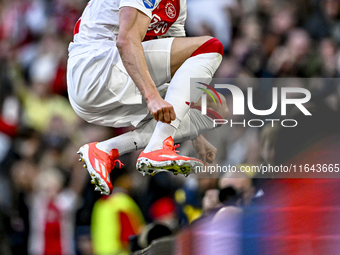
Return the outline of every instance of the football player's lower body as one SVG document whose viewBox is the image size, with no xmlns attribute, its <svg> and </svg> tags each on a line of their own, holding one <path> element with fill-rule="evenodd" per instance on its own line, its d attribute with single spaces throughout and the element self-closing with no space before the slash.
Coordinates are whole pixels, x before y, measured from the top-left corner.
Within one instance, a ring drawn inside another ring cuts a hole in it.
<svg viewBox="0 0 340 255">
<path fill-rule="evenodd" d="M 158 122 L 149 115 L 146 103 L 122 64 L 117 48 L 107 42 L 77 47 L 77 45 L 70 46 L 70 57 L 68 63 L 68 88 L 71 105 L 80 117 L 91 123 L 114 127 L 121 127 L 136 126 L 135 130 L 102 142 L 86 144 L 80 148 L 79 153 L 92 178 L 92 182 L 96 185 L 96 189 L 105 194 L 111 193 L 112 187 L 110 180 L 110 172 L 117 161 L 121 164 L 117 158 L 121 155 L 140 149 L 144 149 L 137 160 L 137 169 L 144 174 L 152 174 L 162 171 L 170 171 L 176 174 L 180 173 L 186 175 L 197 166 L 203 166 L 203 162 L 197 159 L 178 155 L 175 149 L 174 141 L 179 142 L 193 138 L 213 128 L 213 118 L 225 118 L 227 113 L 226 104 L 217 105 L 208 103 L 208 112 L 212 114 L 202 115 L 198 109 L 189 109 L 192 105 L 197 103 L 203 92 L 203 89 L 190 89 L 190 78 L 199 78 L 200 83 L 194 84 L 201 88 L 205 88 L 205 84 L 209 84 L 222 59 L 223 48 L 219 40 L 209 37 L 198 37 L 196 38 L 172 38 L 149 41 L 143 43 L 145 56 L 149 71 L 160 93 L 174 108 L 177 118 L 169 124 Z M 168 87 L 163 84 L 170 82 Z"/>
</svg>

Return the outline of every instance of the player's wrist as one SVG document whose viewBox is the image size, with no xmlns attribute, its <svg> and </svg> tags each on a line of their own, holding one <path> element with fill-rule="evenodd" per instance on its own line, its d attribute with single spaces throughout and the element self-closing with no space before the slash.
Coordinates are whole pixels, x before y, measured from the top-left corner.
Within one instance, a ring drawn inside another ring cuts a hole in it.
<svg viewBox="0 0 340 255">
<path fill-rule="evenodd" d="M 149 103 L 150 102 L 161 98 L 159 92 L 157 90 L 153 91 L 151 93 L 151 91 L 144 95 L 144 97 L 147 103 Z"/>
<path fill-rule="evenodd" d="M 192 139 L 191 140 L 194 146 L 194 144 L 198 144 L 196 143 L 199 142 L 203 140 L 204 140 L 204 138 L 202 134 L 201 134 L 196 137 Z"/>
</svg>

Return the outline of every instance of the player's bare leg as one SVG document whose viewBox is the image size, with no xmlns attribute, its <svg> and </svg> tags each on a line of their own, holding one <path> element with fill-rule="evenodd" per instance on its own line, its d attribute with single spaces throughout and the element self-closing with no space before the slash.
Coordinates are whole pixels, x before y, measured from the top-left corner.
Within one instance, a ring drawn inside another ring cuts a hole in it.
<svg viewBox="0 0 340 255">
<path fill-rule="evenodd" d="M 191 57 L 194 52 L 201 46 L 208 41 L 215 38 L 208 36 L 203 36 L 201 37 L 191 37 L 175 38 L 172 44 L 171 51 L 171 73 L 172 77 L 174 76 L 176 72 L 183 64 L 187 59 Z"/>
</svg>

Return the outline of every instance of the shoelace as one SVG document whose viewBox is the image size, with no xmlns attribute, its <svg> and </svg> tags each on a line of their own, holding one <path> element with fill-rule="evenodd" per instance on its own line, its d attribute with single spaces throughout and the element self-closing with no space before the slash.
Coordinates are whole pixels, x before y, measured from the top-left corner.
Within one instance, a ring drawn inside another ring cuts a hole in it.
<svg viewBox="0 0 340 255">
<path fill-rule="evenodd" d="M 181 152 L 177 150 L 175 150 L 175 149 L 181 146 L 179 145 L 181 144 L 175 144 L 173 148 L 173 151 L 177 153 Z"/>
<path fill-rule="evenodd" d="M 113 162 L 113 169 L 115 166 L 117 161 L 119 164 L 119 168 L 120 170 L 123 165 L 124 167 L 124 165 L 119 159 L 115 159 Z"/>
</svg>

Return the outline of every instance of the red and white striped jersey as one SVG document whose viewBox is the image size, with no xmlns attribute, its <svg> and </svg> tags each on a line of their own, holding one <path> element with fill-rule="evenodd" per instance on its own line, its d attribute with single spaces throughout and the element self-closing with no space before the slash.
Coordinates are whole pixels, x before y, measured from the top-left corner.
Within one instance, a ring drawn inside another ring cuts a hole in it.
<svg viewBox="0 0 340 255">
<path fill-rule="evenodd" d="M 71 255 L 75 254 L 74 249 L 75 244 L 74 241 L 74 232 L 76 212 L 79 206 L 79 197 L 74 191 L 66 189 L 62 191 L 52 200 L 47 197 L 45 193 L 40 192 L 32 194 L 29 200 L 30 210 L 30 230 L 28 244 L 28 253 L 36 255 L 59 254 L 64 254 Z"/>
</svg>

